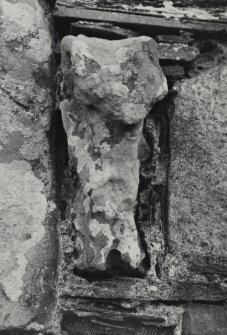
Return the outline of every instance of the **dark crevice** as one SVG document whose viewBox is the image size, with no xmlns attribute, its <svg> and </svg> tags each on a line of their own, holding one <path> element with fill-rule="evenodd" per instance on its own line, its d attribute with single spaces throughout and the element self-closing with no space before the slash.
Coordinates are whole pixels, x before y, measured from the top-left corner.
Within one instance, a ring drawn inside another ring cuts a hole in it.
<svg viewBox="0 0 227 335">
<path fill-rule="evenodd" d="M 151 263 L 150 256 L 148 250 L 148 248 L 145 237 L 145 234 L 141 228 L 140 218 L 140 212 L 142 210 L 141 199 L 141 192 L 142 192 L 147 189 L 147 185 L 146 181 L 140 173 L 140 179 L 138 188 L 137 203 L 135 215 L 135 222 L 137 229 L 141 245 L 142 248 L 145 254 L 145 257 L 141 265 L 141 269 L 146 275 L 146 273 L 150 268 Z M 145 220 L 150 218 L 143 218 L 141 218 L 141 219 Z M 148 206 L 150 205 L 148 204 L 147 204 Z"/>
<path fill-rule="evenodd" d="M 135 32 L 130 30 L 124 29 L 121 28 L 110 23 L 102 22 L 88 22 L 81 21 L 77 22 L 71 23 L 71 34 L 76 36 L 80 34 L 83 34 L 89 37 L 93 37 L 111 40 L 115 40 L 122 39 L 134 36 L 138 36 L 138 33 Z"/>
<path fill-rule="evenodd" d="M 144 278 L 145 276 L 144 265 L 142 264 L 136 269 L 134 269 L 123 259 L 120 251 L 116 249 L 112 249 L 109 253 L 106 260 L 106 268 L 104 271 L 95 269 L 92 272 L 92 269 L 86 270 L 81 270 L 75 267 L 73 271 L 75 275 L 85 279 L 89 282 L 104 281 L 110 279 L 123 277 L 134 278 Z"/>
<path fill-rule="evenodd" d="M 161 269 L 160 264 L 158 258 L 157 258 L 155 266 L 155 271 L 157 278 L 161 279 Z"/>
<path fill-rule="evenodd" d="M 54 22 L 56 35 L 56 39 L 58 42 L 58 38 L 60 41 L 64 36 L 69 35 L 70 35 L 70 20 L 67 19 L 69 18 L 64 18 L 58 19 L 54 17 Z M 71 22 L 73 21 L 75 20 L 71 20 Z"/>
<path fill-rule="evenodd" d="M 149 299 L 147 300 L 145 299 L 141 301 L 140 299 L 125 299 L 117 297 L 111 298 L 88 297 L 77 295 L 72 295 L 74 296 L 63 294 L 61 297 L 61 299 L 69 300 L 74 301 L 79 301 L 76 299 L 81 299 L 83 301 L 87 304 L 88 302 L 91 304 L 101 304 L 101 306 L 105 307 L 107 303 L 110 305 L 116 306 L 116 311 L 118 308 L 122 308 L 122 305 L 127 301 L 128 304 L 132 303 L 134 305 L 135 301 L 139 303 L 149 303 L 150 306 L 154 305 L 161 304 L 168 306 L 181 306 L 189 303 L 205 305 L 225 306 L 226 304 L 226 300 L 224 296 L 223 299 L 217 300 L 205 300 L 201 299 L 197 300 L 193 299 L 168 299 L 170 300 L 162 299 L 155 299 L 153 300 Z M 136 307 L 132 307 L 132 311 L 130 307 L 130 312 L 134 312 Z M 124 310 L 128 310 L 128 308 L 124 308 Z"/>
<path fill-rule="evenodd" d="M 170 137 L 170 127 L 171 121 L 174 111 L 174 104 L 173 100 L 177 91 L 171 90 L 164 99 L 157 103 L 155 105 L 145 121 L 143 133 L 146 140 L 151 149 L 151 155 L 149 159 L 141 163 L 140 176 L 140 181 L 138 191 L 138 204 L 136 212 L 135 219 L 140 238 L 141 243 L 146 255 L 145 260 L 145 270 L 147 271 L 152 266 L 150 257 L 145 232 L 143 226 L 148 222 L 150 227 L 154 226 L 158 226 L 162 235 L 164 244 L 164 249 L 161 256 L 158 252 L 156 258 L 155 270 L 157 278 L 161 279 L 161 266 L 165 257 L 170 250 L 169 243 L 169 220 L 168 216 L 169 208 L 169 191 L 168 186 L 169 180 L 170 158 L 170 147 L 169 143 Z M 159 180 L 159 171 L 155 169 L 160 165 L 161 165 L 165 171 L 165 175 L 162 180 Z M 156 213 L 157 209 L 155 209 L 160 207 L 160 214 Z M 159 215 L 159 219 L 157 219 L 157 214 Z M 159 227 L 161 220 L 161 227 Z M 157 155 L 157 149 L 159 153 Z"/>
<path fill-rule="evenodd" d="M 170 251 L 169 240 L 169 183 L 170 163 L 171 159 L 170 142 L 170 138 L 171 122 L 174 112 L 175 105 L 174 104 L 174 99 L 177 93 L 175 90 L 171 90 L 163 100 L 157 103 L 151 112 L 152 116 L 159 124 L 160 133 L 159 134 L 159 139 L 160 155 L 159 160 L 162 161 L 166 168 L 166 178 L 164 184 L 161 185 L 159 184 L 153 186 L 154 191 L 158 194 L 160 200 L 163 224 L 163 236 L 165 245 L 165 249 L 164 253 L 165 255 Z"/>
<path fill-rule="evenodd" d="M 54 7 L 57 0 L 44 0 L 53 8 Z"/>
<path fill-rule="evenodd" d="M 88 282 L 105 281 L 109 279 L 118 279 L 122 277 L 127 278 L 143 278 L 145 277 L 143 273 L 142 273 L 137 269 L 133 269 L 126 263 L 118 260 L 118 262 L 115 266 L 104 271 L 96 270 L 96 269 L 92 272 L 91 270 L 87 271 L 85 270 L 81 270 L 75 267 L 73 271 L 74 275 L 78 276 L 87 280 Z"/>
<path fill-rule="evenodd" d="M 58 110 L 53 113 L 52 117 L 51 124 L 48 134 L 48 136 L 51 152 L 53 159 L 54 164 L 53 165 L 55 180 L 57 192 L 57 201 L 59 205 L 59 200 L 61 190 L 62 180 L 64 172 L 68 164 L 68 150 L 67 137 L 63 125 L 61 112 L 62 111 Z M 64 204 L 60 204 L 62 206 Z"/>
</svg>

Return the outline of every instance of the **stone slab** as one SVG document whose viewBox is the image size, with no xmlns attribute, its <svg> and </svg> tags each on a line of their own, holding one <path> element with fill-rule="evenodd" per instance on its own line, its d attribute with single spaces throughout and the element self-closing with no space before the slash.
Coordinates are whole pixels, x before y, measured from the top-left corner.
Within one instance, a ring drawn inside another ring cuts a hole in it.
<svg viewBox="0 0 227 335">
<path fill-rule="evenodd" d="M 209 70 L 194 78 L 180 82 L 175 88 L 179 92 L 175 102 L 175 111 L 171 126 L 170 144 L 171 150 L 171 164 L 169 182 L 170 199 L 169 204 L 169 236 L 170 252 L 166 259 L 164 270 L 168 272 L 169 278 L 182 280 L 191 279 L 207 282 L 206 272 L 209 273 L 209 263 L 213 270 L 209 277 L 216 282 L 215 269 L 220 281 L 226 276 L 227 236 L 226 224 L 227 216 L 226 200 L 227 188 L 227 144 L 226 131 L 227 119 L 226 115 L 227 101 L 226 95 L 227 89 L 227 67 L 225 63 Z M 204 272 L 196 270 L 195 264 L 201 265 Z M 223 265 L 223 271 L 219 270 Z M 207 272 L 205 268 L 207 263 Z"/>
</svg>

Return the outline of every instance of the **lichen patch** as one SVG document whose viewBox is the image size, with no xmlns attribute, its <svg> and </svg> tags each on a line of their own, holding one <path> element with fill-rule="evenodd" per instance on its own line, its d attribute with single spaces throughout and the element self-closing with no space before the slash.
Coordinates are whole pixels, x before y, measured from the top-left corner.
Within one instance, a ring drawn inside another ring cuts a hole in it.
<svg viewBox="0 0 227 335">
<path fill-rule="evenodd" d="M 27 252 L 32 249 L 41 241 L 45 234 L 45 230 L 42 224 L 45 218 L 47 207 L 47 200 L 43 193 L 44 184 L 36 178 L 29 163 L 22 161 L 13 161 L 11 164 L 0 164 L 0 182 L 1 186 L 0 203 L 0 220 L 1 218 L 0 233 L 1 240 L 0 249 L 1 256 L 0 261 L 0 281 L 7 297 L 13 301 L 17 301 L 21 295 L 24 283 L 23 278 L 27 264 Z"/>
</svg>

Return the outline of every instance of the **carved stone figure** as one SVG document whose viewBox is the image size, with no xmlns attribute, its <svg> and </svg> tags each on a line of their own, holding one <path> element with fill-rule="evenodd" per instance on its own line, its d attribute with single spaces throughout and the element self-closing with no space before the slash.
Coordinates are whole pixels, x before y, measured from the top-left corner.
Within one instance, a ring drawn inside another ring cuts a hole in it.
<svg viewBox="0 0 227 335">
<path fill-rule="evenodd" d="M 116 41 L 111 41 L 94 38 L 89 38 L 82 35 L 77 37 L 69 36 L 62 39 L 61 46 L 63 80 L 61 89 L 62 99 L 60 106 L 62 112 L 63 122 L 68 140 L 70 167 L 77 171 L 78 181 L 75 189 L 71 192 L 67 214 L 67 218 L 74 226 L 74 244 L 75 252 L 74 264 L 77 269 L 89 271 L 104 271 L 113 269 L 118 266 L 125 270 L 138 269 L 145 256 L 134 219 L 137 201 L 140 163 L 138 157 L 138 147 L 141 140 L 143 122 L 154 103 L 163 98 L 167 92 L 166 80 L 159 65 L 156 44 L 151 38 L 143 36 Z"/>
</svg>

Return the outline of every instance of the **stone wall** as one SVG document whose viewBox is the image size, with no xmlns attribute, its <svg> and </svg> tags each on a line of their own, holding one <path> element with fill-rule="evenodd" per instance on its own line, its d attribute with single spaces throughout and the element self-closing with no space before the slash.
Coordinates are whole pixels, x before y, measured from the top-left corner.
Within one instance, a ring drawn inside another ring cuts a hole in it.
<svg viewBox="0 0 227 335">
<path fill-rule="evenodd" d="M 87 1 L 1 0 L 0 6 L 0 219 L 0 334 L 19 335 L 102 335 L 111 333 L 117 335 L 227 335 L 227 232 L 226 225 L 227 107 L 226 1 L 221 0 L 217 3 L 185 0 L 174 3 L 170 1 L 144 1 L 140 4 L 135 1 Z"/>
<path fill-rule="evenodd" d="M 8 1 L 2 0 L 0 6 L 1 17 L 0 58 L 0 119 L 1 134 L 0 171 L 1 186 L 0 199 L 1 224 L 0 231 L 0 306 L 0 330 L 15 329 L 34 329 L 41 330 L 49 327 L 56 312 L 56 293 L 58 277 L 59 241 L 57 222 L 56 194 L 53 178 L 53 164 L 51 156 L 48 135 L 54 103 L 54 79 L 52 39 L 49 19 L 45 12 L 45 4 L 36 0 L 16 1 Z"/>
</svg>

